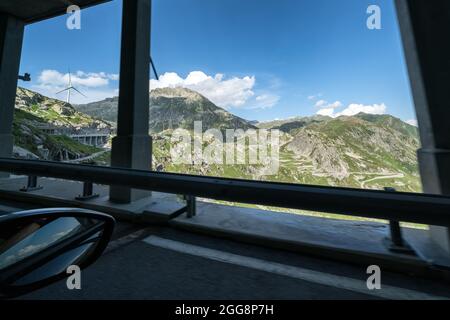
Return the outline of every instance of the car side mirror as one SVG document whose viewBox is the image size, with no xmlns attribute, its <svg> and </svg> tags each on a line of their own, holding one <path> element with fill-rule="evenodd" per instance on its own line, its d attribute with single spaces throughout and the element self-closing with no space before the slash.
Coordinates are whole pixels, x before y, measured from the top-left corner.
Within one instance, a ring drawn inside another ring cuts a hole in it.
<svg viewBox="0 0 450 320">
<path fill-rule="evenodd" d="M 90 265 L 98 259 L 106 247 L 111 238 L 115 223 L 115 219 L 108 215 L 88 210 L 64 208 L 54 208 L 18 212 L 0 216 L 0 298 L 10 298 L 25 294 L 46 286 L 68 276 L 66 271 L 69 266 L 75 265 L 82 269 Z"/>
</svg>

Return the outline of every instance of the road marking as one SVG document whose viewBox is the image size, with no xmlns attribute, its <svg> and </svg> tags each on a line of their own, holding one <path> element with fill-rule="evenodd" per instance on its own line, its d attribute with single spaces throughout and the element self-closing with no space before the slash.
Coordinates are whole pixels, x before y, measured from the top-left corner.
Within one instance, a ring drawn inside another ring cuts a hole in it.
<svg viewBox="0 0 450 320">
<path fill-rule="evenodd" d="M 355 279 L 311 270 L 282 264 L 256 258 L 238 255 L 230 253 L 176 241 L 162 238 L 155 236 L 150 236 L 142 240 L 150 245 L 182 253 L 205 258 L 216 261 L 245 267 L 302 280 L 314 283 L 338 288 L 352 291 L 385 299 L 404 300 L 404 299 L 421 300 L 438 300 L 447 298 L 407 289 L 392 286 L 382 285 L 382 290 L 369 290 L 366 285 L 365 281 Z"/>
</svg>

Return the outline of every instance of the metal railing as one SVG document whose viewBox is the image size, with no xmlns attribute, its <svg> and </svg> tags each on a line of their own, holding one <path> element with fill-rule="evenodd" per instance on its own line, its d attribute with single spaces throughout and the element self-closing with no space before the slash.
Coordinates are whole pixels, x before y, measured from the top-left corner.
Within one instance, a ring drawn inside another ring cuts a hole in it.
<svg viewBox="0 0 450 320">
<path fill-rule="evenodd" d="M 236 202 L 306 210 L 398 221 L 419 223 L 446 226 L 450 226 L 450 197 L 434 195 L 354 189 L 255 181 L 187 175 L 130 169 L 70 164 L 46 161 L 0 158 L 0 171 L 5 171 L 17 174 L 56 178 L 109 185 L 117 185 L 140 189 L 176 194 L 184 194 L 189 196 Z"/>
</svg>

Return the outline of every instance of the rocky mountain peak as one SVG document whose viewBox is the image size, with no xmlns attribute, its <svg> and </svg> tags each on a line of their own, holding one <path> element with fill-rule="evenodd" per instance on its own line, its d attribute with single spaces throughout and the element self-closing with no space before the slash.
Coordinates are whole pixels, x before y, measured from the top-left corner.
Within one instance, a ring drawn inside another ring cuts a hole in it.
<svg viewBox="0 0 450 320">
<path fill-rule="evenodd" d="M 160 88 L 152 89 L 150 93 L 150 98 L 156 99 L 161 97 L 168 98 L 180 98 L 185 99 L 189 102 L 198 102 L 204 100 L 208 100 L 199 93 L 190 89 L 181 87 L 168 87 L 166 88 Z"/>
</svg>

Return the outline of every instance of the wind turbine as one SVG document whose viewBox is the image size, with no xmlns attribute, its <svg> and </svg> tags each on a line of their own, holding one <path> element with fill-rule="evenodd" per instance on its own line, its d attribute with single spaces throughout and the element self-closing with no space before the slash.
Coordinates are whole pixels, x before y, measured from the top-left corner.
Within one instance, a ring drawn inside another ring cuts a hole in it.
<svg viewBox="0 0 450 320">
<path fill-rule="evenodd" d="M 56 93 L 56 94 L 63 93 L 61 92 L 67 91 L 67 95 L 66 102 L 69 103 L 70 103 L 71 94 L 71 90 L 73 90 L 77 92 L 83 96 L 86 97 L 83 93 L 82 93 L 76 88 L 72 85 L 71 74 L 69 69 L 68 78 L 69 76 L 68 85 L 65 89 L 64 89 Z"/>
<path fill-rule="evenodd" d="M 150 64 L 155 76 L 156 80 L 159 80 L 159 77 L 155 67 L 155 65 L 153 61 L 151 55 L 150 57 Z"/>
</svg>

